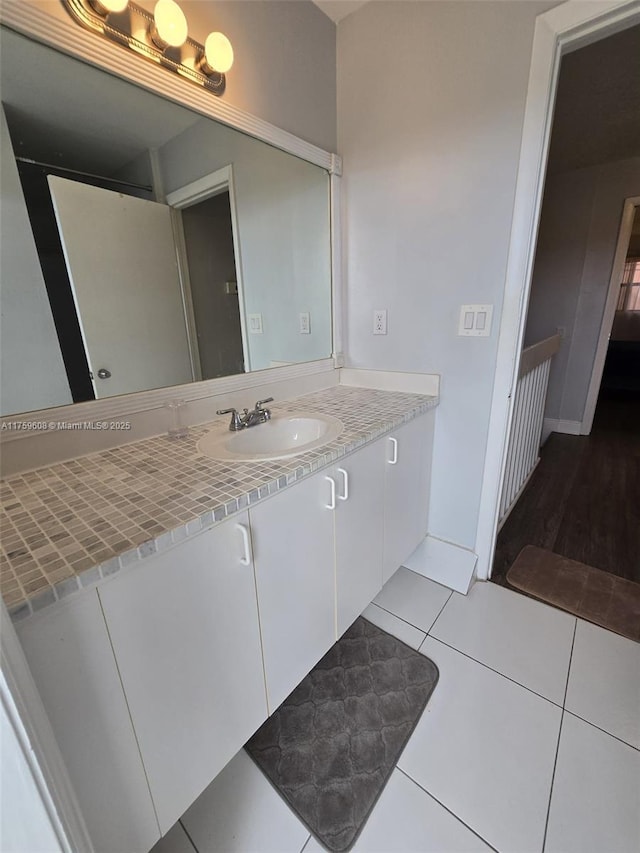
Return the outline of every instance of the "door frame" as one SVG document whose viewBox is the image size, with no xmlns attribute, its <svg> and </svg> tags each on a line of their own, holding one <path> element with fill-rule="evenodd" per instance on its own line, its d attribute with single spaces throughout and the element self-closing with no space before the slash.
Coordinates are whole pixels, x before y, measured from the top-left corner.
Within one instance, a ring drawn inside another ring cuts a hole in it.
<svg viewBox="0 0 640 853">
<path fill-rule="evenodd" d="M 478 559 L 476 575 L 479 580 L 490 579 L 497 534 L 500 498 L 505 472 L 507 451 L 513 415 L 514 396 L 524 335 L 555 100 L 561 56 L 640 22 L 640 0 L 596 0 L 588 3 L 570 0 L 537 17 L 535 26 L 517 177 L 491 408 L 475 548 Z"/>
<path fill-rule="evenodd" d="M 245 374 L 251 370 L 250 355 L 246 317 L 236 197 L 232 163 L 190 183 L 166 195 L 165 203 L 178 212 L 225 192 L 229 193 L 232 235 L 239 307 L 244 367 Z M 187 258 L 184 231 L 180 214 L 176 219 L 178 233 L 176 242 L 179 272 L 185 315 L 187 319 L 188 336 L 195 378 L 202 379 L 195 321 Z"/>
<path fill-rule="evenodd" d="M 629 245 L 636 208 L 640 206 L 640 196 L 636 196 L 625 199 L 605 305 L 594 361 L 580 433 L 586 435 L 590 434 L 592 427 L 598 397 L 600 389 L 606 356 L 617 305 L 625 261 Z"/>
</svg>

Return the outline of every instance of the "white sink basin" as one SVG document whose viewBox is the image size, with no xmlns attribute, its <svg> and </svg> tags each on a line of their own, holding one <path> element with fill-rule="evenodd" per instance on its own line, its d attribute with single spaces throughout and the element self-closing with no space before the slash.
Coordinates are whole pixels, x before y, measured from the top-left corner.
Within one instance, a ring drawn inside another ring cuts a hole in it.
<svg viewBox="0 0 640 853">
<path fill-rule="evenodd" d="M 212 431 L 198 441 L 197 448 L 200 453 L 214 459 L 242 461 L 274 460 L 287 458 L 323 446 L 338 437 L 342 432 L 344 427 L 341 421 L 331 416 L 314 413 L 293 413 L 293 414 L 274 416 L 266 423 L 247 428 L 237 432 L 227 431 L 222 434 L 218 431 Z"/>
</svg>

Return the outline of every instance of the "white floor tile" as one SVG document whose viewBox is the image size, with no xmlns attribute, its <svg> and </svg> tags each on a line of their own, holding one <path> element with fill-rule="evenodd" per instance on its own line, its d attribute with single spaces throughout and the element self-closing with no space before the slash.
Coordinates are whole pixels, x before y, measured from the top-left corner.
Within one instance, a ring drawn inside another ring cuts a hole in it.
<svg viewBox="0 0 640 853">
<path fill-rule="evenodd" d="M 476 583 L 466 596 L 454 592 L 429 633 L 435 637 L 559 705 L 563 705 L 575 623 L 574 617 L 553 608 L 543 605 L 515 592 L 492 583 Z"/>
<path fill-rule="evenodd" d="M 444 604 L 452 594 L 450 590 L 404 567 L 400 567 L 374 600 L 375 604 L 392 613 L 421 630 L 428 632 Z"/>
<path fill-rule="evenodd" d="M 640 749 L 640 644 L 578 619 L 565 708 L 635 747 Z"/>
<path fill-rule="evenodd" d="M 179 822 L 178 821 L 169 831 L 152 849 L 149 853 L 197 853 Z"/>
<path fill-rule="evenodd" d="M 640 753 L 609 735 L 569 714 L 564 715 L 550 811 L 545 853 L 634 853 L 640 849 Z"/>
<path fill-rule="evenodd" d="M 486 844 L 418 786 L 396 769 L 391 776 L 381 796 L 353 848 L 354 853 L 467 853 L 492 850 Z M 320 853 L 325 849 L 312 836 L 303 853 Z"/>
<path fill-rule="evenodd" d="M 183 816 L 181 820 L 199 853 L 299 853 L 308 838 L 309 833 L 246 753 L 242 749 Z"/>
<path fill-rule="evenodd" d="M 417 650 L 426 637 L 426 633 L 418 629 L 375 604 L 372 604 L 367 607 L 362 616 L 383 630 L 415 649 Z"/>
<path fill-rule="evenodd" d="M 542 846 L 562 709 L 428 636 L 420 650 L 434 661 L 440 670 L 439 682 L 397 765 L 492 846 L 506 853 L 540 851 Z"/>
</svg>

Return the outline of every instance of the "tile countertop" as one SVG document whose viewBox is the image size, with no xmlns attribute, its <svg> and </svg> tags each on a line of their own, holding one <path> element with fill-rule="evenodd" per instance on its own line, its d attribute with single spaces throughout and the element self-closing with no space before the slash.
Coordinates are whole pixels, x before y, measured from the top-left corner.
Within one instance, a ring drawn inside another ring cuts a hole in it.
<svg viewBox="0 0 640 853">
<path fill-rule="evenodd" d="M 223 432 L 228 428 L 228 415 L 191 429 L 187 438 L 170 441 L 166 434 L 13 476 L 0 483 L 1 529 L 0 578 L 3 598 L 14 620 L 21 619 L 150 555 L 163 550 L 282 489 L 437 405 L 438 397 L 338 386 L 271 405 L 274 414 L 299 411 L 321 412 L 341 419 L 345 429 L 336 440 L 318 449 L 279 461 L 235 462 L 209 459 L 196 452 L 196 442 L 211 429 Z"/>
</svg>

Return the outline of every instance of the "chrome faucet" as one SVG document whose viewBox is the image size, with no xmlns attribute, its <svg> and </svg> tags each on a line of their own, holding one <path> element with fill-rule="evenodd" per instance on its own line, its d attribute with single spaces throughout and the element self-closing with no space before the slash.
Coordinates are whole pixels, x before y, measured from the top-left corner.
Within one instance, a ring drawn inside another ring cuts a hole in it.
<svg viewBox="0 0 640 853">
<path fill-rule="evenodd" d="M 268 403 L 273 401 L 273 396 L 265 399 L 257 401 L 253 410 L 249 411 L 246 407 L 240 414 L 235 408 L 231 408 L 216 411 L 218 415 L 231 414 L 231 420 L 229 427 L 229 431 L 237 431 L 267 422 L 271 417 L 271 413 L 269 409 L 263 409 L 264 404 Z"/>
</svg>

